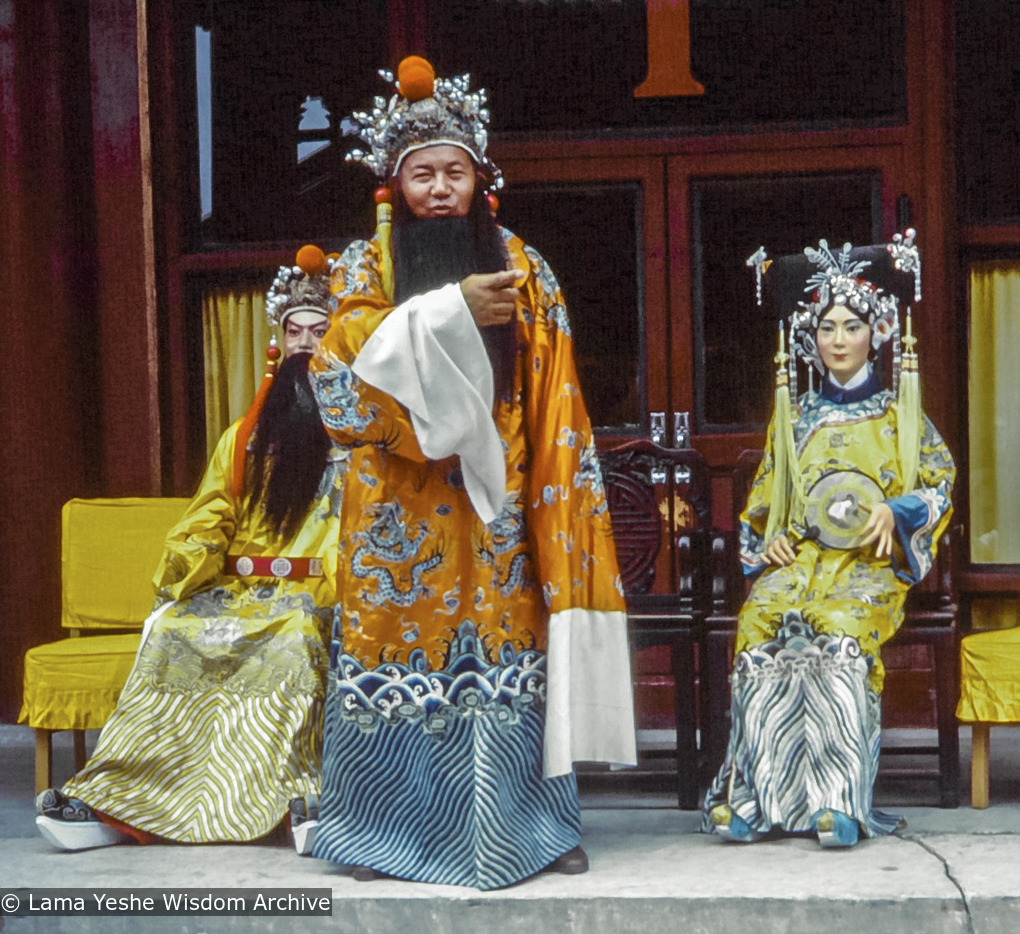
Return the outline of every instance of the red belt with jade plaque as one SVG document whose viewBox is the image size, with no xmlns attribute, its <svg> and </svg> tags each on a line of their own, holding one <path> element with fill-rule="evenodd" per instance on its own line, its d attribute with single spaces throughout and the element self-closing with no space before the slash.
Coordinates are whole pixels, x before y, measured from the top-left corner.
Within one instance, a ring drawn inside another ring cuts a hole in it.
<svg viewBox="0 0 1020 934">
<path fill-rule="evenodd" d="M 322 559 L 278 556 L 245 556 L 227 555 L 226 574 L 244 577 L 268 577 L 294 579 L 324 577 Z"/>
</svg>

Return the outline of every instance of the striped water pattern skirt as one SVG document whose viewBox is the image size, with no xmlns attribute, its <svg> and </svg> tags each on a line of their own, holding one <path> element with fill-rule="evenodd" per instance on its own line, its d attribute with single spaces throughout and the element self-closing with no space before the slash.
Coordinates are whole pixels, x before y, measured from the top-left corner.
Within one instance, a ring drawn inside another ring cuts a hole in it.
<svg viewBox="0 0 1020 934">
<path fill-rule="evenodd" d="M 507 642 L 493 663 L 483 659 L 472 624 L 461 625 L 446 670 L 429 672 L 422 653 L 413 654 L 407 666 L 392 662 L 370 669 L 345 654 L 339 659 L 338 674 L 327 699 L 320 820 L 312 855 L 341 864 L 365 866 L 403 879 L 492 889 L 510 885 L 537 872 L 580 843 L 580 808 L 574 774 L 543 779 L 545 656 L 534 650 L 515 652 Z"/>
<path fill-rule="evenodd" d="M 776 826 L 791 832 L 811 831 L 813 816 L 822 809 L 838 810 L 857 820 L 867 836 L 885 835 L 898 827 L 898 818 L 872 808 L 872 793 L 878 765 L 881 728 L 880 699 L 868 683 L 872 658 L 862 653 L 858 641 L 851 636 L 817 633 L 796 610 L 787 612 L 775 639 L 738 653 L 732 677 L 732 726 L 726 760 L 706 796 L 704 830 L 712 830 L 708 815 L 712 808 L 725 802 L 756 831 L 765 832 Z"/>
<path fill-rule="evenodd" d="M 218 611 L 233 610 L 233 615 L 195 615 L 201 600 L 179 605 L 180 615 L 167 613 L 156 622 L 87 766 L 62 789 L 100 812 L 140 830 L 177 842 L 243 842 L 267 835 L 286 817 L 291 798 L 318 794 L 326 671 L 325 625 L 307 594 L 237 594 L 223 588 L 202 598 Z"/>
</svg>

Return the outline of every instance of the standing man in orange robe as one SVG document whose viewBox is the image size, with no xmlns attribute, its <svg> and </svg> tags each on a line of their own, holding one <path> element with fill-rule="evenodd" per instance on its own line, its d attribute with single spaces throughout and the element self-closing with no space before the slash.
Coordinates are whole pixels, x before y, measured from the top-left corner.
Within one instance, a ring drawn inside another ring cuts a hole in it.
<svg viewBox="0 0 1020 934">
<path fill-rule="evenodd" d="M 573 761 L 636 762 L 625 608 L 593 432 L 579 391 L 564 297 L 551 270 L 538 253 L 495 222 L 486 189 L 503 181 L 486 156 L 485 91 L 470 93 L 467 76 L 437 81 L 429 63 L 414 57 L 401 63 L 397 96 L 353 118 L 372 153 L 351 153 L 383 179 L 377 237 L 351 244 L 333 271 L 333 322 L 311 367 L 324 424 L 335 440 L 352 448 L 342 510 L 332 691 L 327 706 L 323 792 L 314 855 L 352 866 L 359 880 L 384 875 L 496 889 L 543 869 L 582 873 L 589 863 L 580 845 L 580 815 Z"/>
</svg>

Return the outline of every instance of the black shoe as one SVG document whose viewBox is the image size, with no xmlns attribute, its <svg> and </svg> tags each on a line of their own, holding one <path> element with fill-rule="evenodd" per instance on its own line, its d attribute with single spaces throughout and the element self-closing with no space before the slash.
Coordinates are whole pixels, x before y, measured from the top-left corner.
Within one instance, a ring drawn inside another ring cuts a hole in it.
<svg viewBox="0 0 1020 934">
<path fill-rule="evenodd" d="M 297 826 L 309 820 L 318 820 L 318 800 L 316 795 L 307 795 L 302 797 L 292 799 L 289 804 L 289 810 L 291 817 L 291 826 Z"/>
<path fill-rule="evenodd" d="M 55 820 L 74 822 L 93 821 L 99 820 L 94 810 L 82 801 L 75 798 L 70 798 L 57 789 L 51 788 L 40 793 L 35 800 L 38 815 Z"/>
<path fill-rule="evenodd" d="M 580 874 L 589 870 L 589 859 L 581 846 L 577 846 L 559 857 L 547 866 L 543 871 L 548 872 L 555 872 L 563 874 Z"/>
</svg>

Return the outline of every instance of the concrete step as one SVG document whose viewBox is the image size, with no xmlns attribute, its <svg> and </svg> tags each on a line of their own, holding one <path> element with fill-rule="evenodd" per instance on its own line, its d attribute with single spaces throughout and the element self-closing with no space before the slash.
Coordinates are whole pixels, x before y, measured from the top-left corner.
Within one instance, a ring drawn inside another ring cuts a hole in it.
<svg viewBox="0 0 1020 934">
<path fill-rule="evenodd" d="M 983 826 L 975 827 L 973 813 L 909 809 L 910 828 L 905 834 L 868 841 L 849 851 L 822 850 L 811 838 L 786 838 L 744 846 L 697 833 L 699 815 L 671 810 L 586 810 L 583 843 L 590 856 L 591 870 L 582 876 L 540 875 L 508 889 L 492 892 L 385 880 L 359 884 L 342 867 L 296 855 L 284 846 L 125 846 L 75 853 L 57 853 L 40 838 L 10 839 L 0 856 L 1 888 L 175 889 L 179 888 L 328 889 L 332 897 L 332 917 L 144 917 L 63 918 L 58 928 L 51 917 L 9 918 L 5 933 L 52 931 L 115 932 L 325 931 L 379 934 L 445 934 L 449 932 L 578 932 L 604 934 L 751 932 L 846 932 L 876 934 L 963 932 L 1016 932 L 1020 913 L 1020 807 L 1005 807 L 983 812 Z"/>
<path fill-rule="evenodd" d="M 0 725 L 0 896 L 13 889 L 159 890 L 194 889 L 325 890 L 332 903 L 332 917 L 185 916 L 9 917 L 3 934 L 59 931 L 68 934 L 216 934 L 220 932 L 333 932 L 367 934 L 445 934 L 486 931 L 495 934 L 638 934 L 734 932 L 917 934 L 1016 934 L 1020 923 L 1020 730 L 993 732 L 992 807 L 983 811 L 900 806 L 932 799 L 931 783 L 891 782 L 881 793 L 879 804 L 906 816 L 909 826 L 901 835 L 866 841 L 851 851 L 822 850 L 811 838 L 783 838 L 750 845 L 729 844 L 699 833 L 700 814 L 675 810 L 672 793 L 640 795 L 618 789 L 583 796 L 583 841 L 592 865 L 582 876 L 540 875 L 508 889 L 493 892 L 386 880 L 358 884 L 343 867 L 298 856 L 286 845 L 125 846 L 75 853 L 57 852 L 36 834 L 32 805 L 31 730 Z M 70 770 L 69 736 L 58 735 L 55 760 Z M 962 751 L 969 754 L 969 737 L 964 730 Z"/>
</svg>

